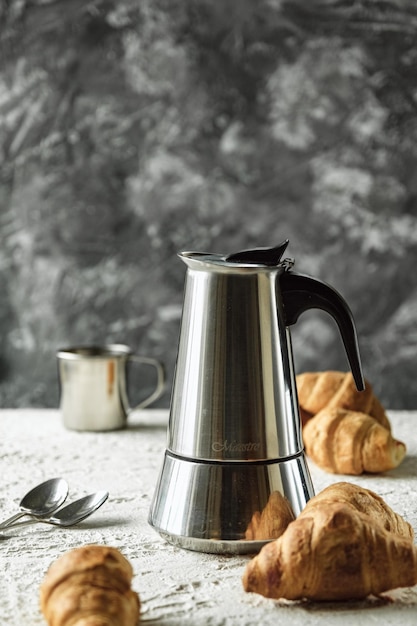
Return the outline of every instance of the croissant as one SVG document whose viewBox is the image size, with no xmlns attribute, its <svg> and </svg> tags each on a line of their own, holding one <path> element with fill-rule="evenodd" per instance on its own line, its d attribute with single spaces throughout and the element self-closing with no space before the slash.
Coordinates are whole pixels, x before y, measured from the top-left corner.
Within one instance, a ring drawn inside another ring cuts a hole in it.
<svg viewBox="0 0 417 626">
<path fill-rule="evenodd" d="M 313 498 L 296 520 L 291 522 L 281 537 L 265 545 L 257 556 L 247 564 L 243 577 L 243 584 L 245 591 L 258 593 L 270 598 L 296 600 L 305 598 L 313 600 L 341 600 L 362 599 L 371 594 L 376 595 L 394 588 L 412 586 L 417 583 L 417 550 L 411 538 L 386 529 L 382 520 L 376 521 L 372 515 L 364 512 L 348 501 L 337 501 L 340 494 L 328 492 L 324 501 L 320 504 L 318 500 L 320 495 Z M 362 493 L 350 494 L 356 503 L 360 502 Z M 387 512 L 389 508 L 386 504 L 379 510 Z"/>
<path fill-rule="evenodd" d="M 402 462 L 406 453 L 406 446 L 401 442 L 393 438 L 391 432 L 372 417 L 364 413 L 343 409 L 335 408 L 331 409 L 325 408 L 305 424 L 303 431 L 303 438 L 306 452 L 317 465 L 328 472 L 343 474 L 358 475 L 364 472 L 375 473 L 387 471 L 396 467 Z"/>
<path fill-rule="evenodd" d="M 349 506 L 353 509 L 370 517 L 375 524 L 379 524 L 382 528 L 399 536 L 413 540 L 414 538 L 414 532 L 412 526 L 398 514 L 392 510 L 380 496 L 373 491 L 348 482 L 337 482 L 327 487 L 313 497 L 309 500 L 299 516 L 309 515 L 316 507 L 322 507 L 335 502 L 343 503 Z"/>
<path fill-rule="evenodd" d="M 303 425 L 316 414 L 324 408 L 337 408 L 348 409 L 368 414 L 389 430 L 390 423 L 383 407 L 374 393 L 369 381 L 365 380 L 365 390 L 358 392 L 352 374 L 338 371 L 325 371 L 323 372 L 307 372 L 300 374 L 296 377 L 297 389 L 301 417 Z"/>
<path fill-rule="evenodd" d="M 49 626 L 136 626 L 139 620 L 140 602 L 138 594 L 131 589 L 133 571 L 130 562 L 115 548 L 97 545 L 87 545 L 65 553 L 49 567 L 40 589 L 40 602 L 41 610 Z"/>
</svg>

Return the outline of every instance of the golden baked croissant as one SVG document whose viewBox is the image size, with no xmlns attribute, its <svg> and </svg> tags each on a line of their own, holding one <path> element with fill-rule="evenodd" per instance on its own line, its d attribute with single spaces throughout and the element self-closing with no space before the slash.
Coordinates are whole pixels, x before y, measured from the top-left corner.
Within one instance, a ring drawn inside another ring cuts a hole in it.
<svg viewBox="0 0 417 626">
<path fill-rule="evenodd" d="M 317 465 L 328 472 L 343 474 L 358 475 L 364 472 L 376 473 L 387 471 L 396 467 L 403 461 L 407 450 L 403 443 L 393 438 L 391 432 L 372 417 L 364 413 L 350 410 L 335 408 L 331 409 L 325 408 L 305 424 L 303 430 L 303 438 L 306 452 Z"/>
<path fill-rule="evenodd" d="M 133 577 L 133 571 L 130 562 L 115 548 L 97 545 L 86 545 L 72 550 L 64 554 L 49 567 L 40 589 L 40 603 L 41 609 L 49 626 L 136 626 L 139 619 L 140 603 L 138 594 L 131 589 L 131 581 Z"/>
<path fill-rule="evenodd" d="M 412 526 L 398 514 L 392 510 L 380 496 L 373 491 L 348 482 L 337 482 L 327 487 L 310 499 L 298 517 L 308 515 L 317 507 L 322 507 L 330 503 L 336 502 L 343 503 L 358 511 L 371 517 L 373 522 L 380 525 L 384 529 L 400 536 L 413 540 L 414 536 L 414 532 Z"/>
<path fill-rule="evenodd" d="M 281 537 L 265 545 L 257 556 L 247 564 L 243 577 L 244 589 L 272 598 L 327 600 L 340 600 L 361 599 L 371 594 L 376 595 L 394 588 L 412 586 L 417 583 L 417 548 L 411 539 L 385 529 L 383 521 L 375 521 L 373 516 L 359 510 L 347 502 L 338 500 L 338 495 L 328 493 L 325 501 L 320 504 L 312 499 L 310 508 L 306 507 L 296 520 L 291 522 Z"/>
<path fill-rule="evenodd" d="M 325 371 L 323 372 L 307 372 L 300 374 L 296 377 L 299 406 L 303 425 L 312 417 L 325 408 L 342 408 L 362 412 L 371 416 L 386 428 L 390 430 L 390 423 L 383 407 L 374 393 L 369 381 L 365 380 L 365 390 L 358 392 L 351 372 Z"/>
</svg>

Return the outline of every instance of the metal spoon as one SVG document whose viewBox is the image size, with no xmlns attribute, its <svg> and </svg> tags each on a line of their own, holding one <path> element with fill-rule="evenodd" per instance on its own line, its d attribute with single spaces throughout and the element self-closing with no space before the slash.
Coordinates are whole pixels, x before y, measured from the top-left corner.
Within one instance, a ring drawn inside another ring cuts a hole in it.
<svg viewBox="0 0 417 626">
<path fill-rule="evenodd" d="M 88 517 L 98 509 L 107 499 L 110 494 L 106 491 L 98 491 L 77 500 L 63 507 L 54 513 L 54 515 L 47 517 L 33 517 L 32 519 L 9 526 L 4 530 L 16 529 L 39 522 L 64 527 L 68 527 L 76 524 Z"/>
<path fill-rule="evenodd" d="M 58 509 L 68 496 L 68 483 L 63 478 L 54 478 L 46 481 L 30 490 L 22 499 L 19 506 L 21 510 L 17 513 L 4 521 L 0 525 L 0 529 L 8 527 L 21 517 L 25 515 L 34 515 L 38 517 L 46 516 Z"/>
</svg>

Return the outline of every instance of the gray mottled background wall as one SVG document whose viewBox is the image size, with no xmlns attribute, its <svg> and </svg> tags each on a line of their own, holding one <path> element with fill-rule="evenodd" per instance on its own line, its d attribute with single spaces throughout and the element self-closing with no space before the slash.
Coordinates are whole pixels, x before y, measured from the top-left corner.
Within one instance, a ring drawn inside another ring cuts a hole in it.
<svg viewBox="0 0 417 626">
<path fill-rule="evenodd" d="M 356 319 L 365 373 L 386 405 L 396 409 L 416 407 L 417 289 L 415 270 L 417 255 L 417 6 L 413 0 L 259 0 L 60 0 L 3 0 L 0 5 L 0 406 L 58 406 L 55 350 L 65 344 L 113 341 L 129 343 L 137 352 L 162 358 L 168 373 L 167 390 L 158 405 L 167 407 L 175 361 L 185 268 L 175 255 L 182 248 L 228 253 L 245 247 L 274 245 L 289 237 L 288 254 L 296 258 L 296 269 L 331 283 L 348 299 Z M 348 368 L 334 322 L 323 313 L 305 312 L 293 332 L 297 370 Z"/>
</svg>

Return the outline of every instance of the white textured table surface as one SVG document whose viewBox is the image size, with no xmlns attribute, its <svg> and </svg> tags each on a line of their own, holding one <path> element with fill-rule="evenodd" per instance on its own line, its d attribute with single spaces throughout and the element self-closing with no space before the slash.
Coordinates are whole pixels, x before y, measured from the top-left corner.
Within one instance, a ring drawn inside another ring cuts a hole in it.
<svg viewBox="0 0 417 626">
<path fill-rule="evenodd" d="M 30 526 L 0 541 L 0 625 L 35 626 L 45 624 L 38 607 L 39 586 L 50 563 L 67 550 L 88 543 L 102 543 L 118 547 L 132 563 L 135 571 L 134 588 L 139 592 L 142 603 L 142 623 L 163 626 L 237 626 L 270 625 L 337 626 L 343 624 L 415 625 L 417 621 L 417 587 L 387 593 L 388 600 L 378 599 L 342 604 L 274 601 L 242 591 L 241 578 L 248 556 L 217 556 L 187 551 L 164 542 L 147 523 L 147 517 L 165 446 L 167 412 L 147 410 L 131 416 L 127 430 L 109 433 L 78 433 L 65 430 L 61 423 L 59 412 L 54 410 L 0 410 L 0 514 L 3 519 L 16 512 L 21 498 L 28 489 L 50 477 L 63 476 L 70 483 L 70 497 L 78 497 L 97 489 L 107 489 L 111 494 L 106 504 L 89 519 L 70 529 L 62 529 L 40 524 Z M 408 444 L 408 455 L 399 468 L 384 475 L 347 478 L 379 493 L 393 509 L 405 517 L 417 532 L 417 412 L 389 412 L 394 435 Z M 329 484 L 346 478 L 325 473 L 310 464 L 316 493 Z"/>
</svg>

